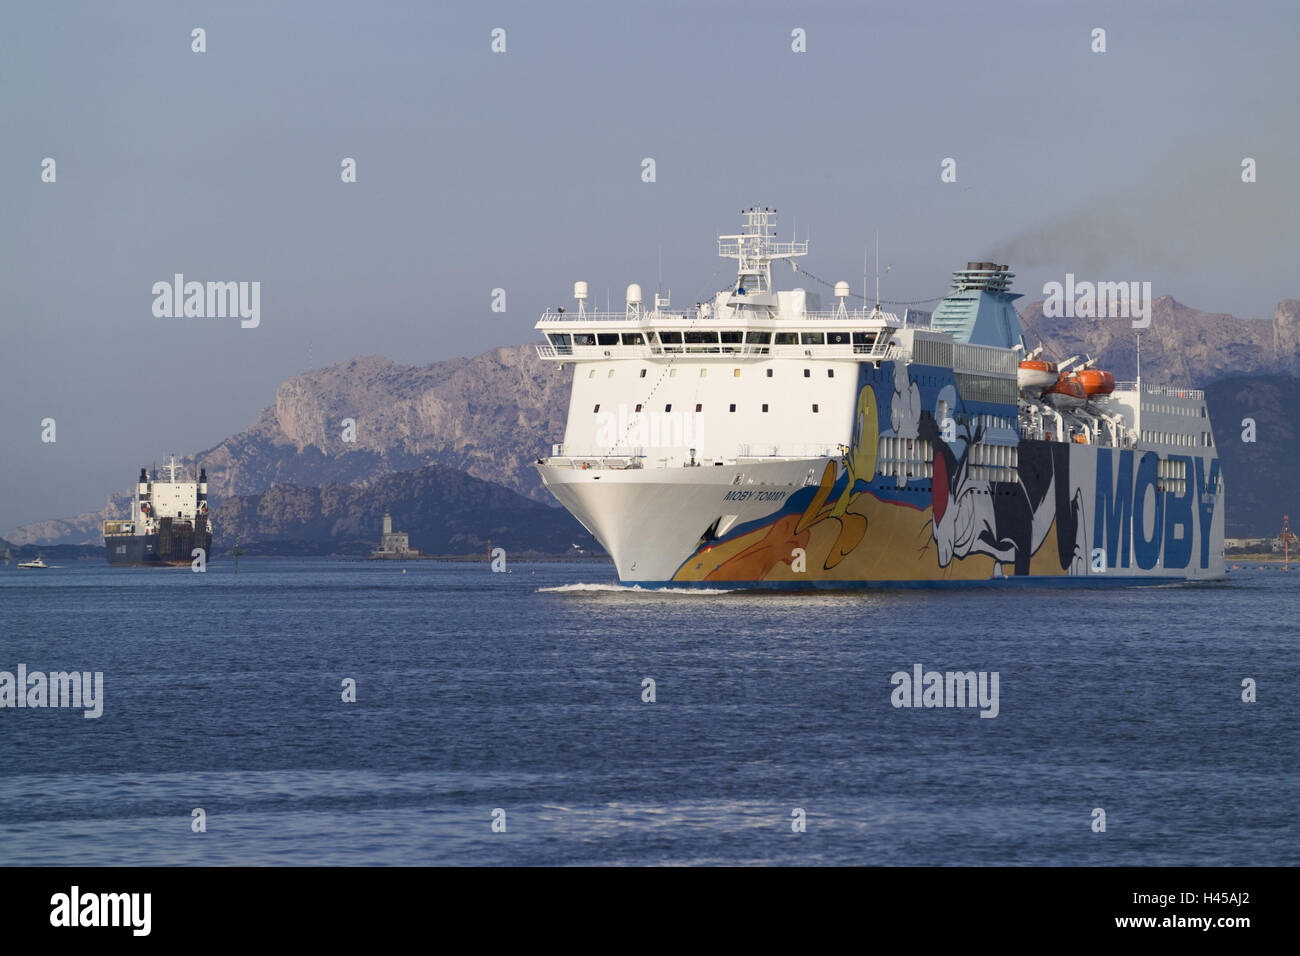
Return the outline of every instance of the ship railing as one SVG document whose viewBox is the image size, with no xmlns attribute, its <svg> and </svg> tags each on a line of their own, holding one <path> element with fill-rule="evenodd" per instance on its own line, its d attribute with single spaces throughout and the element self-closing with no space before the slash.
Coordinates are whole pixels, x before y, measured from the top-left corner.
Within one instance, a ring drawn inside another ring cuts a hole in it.
<svg viewBox="0 0 1300 956">
<path fill-rule="evenodd" d="M 778 445 L 749 443 L 738 445 L 736 459 L 764 459 L 768 458 L 793 459 L 840 457 L 844 450 L 837 444 L 782 444 Z"/>
<path fill-rule="evenodd" d="M 578 448 L 562 443 L 554 443 L 551 447 L 551 455 L 546 463 L 559 467 L 598 468 L 609 468 L 614 469 L 641 468 L 646 456 L 644 446 L 632 446 L 624 448 Z"/>
<path fill-rule="evenodd" d="M 719 257 L 775 258 L 807 254 L 809 244 L 808 240 L 800 241 L 778 241 L 759 235 L 747 235 L 737 238 L 718 238 Z"/>
<path fill-rule="evenodd" d="M 1200 389 L 1161 385 L 1141 384 L 1141 390 L 1142 394 L 1151 394 L 1188 400 L 1204 400 L 1204 391 Z M 1115 385 L 1115 391 L 1132 392 L 1138 391 L 1140 384 L 1136 381 L 1117 381 Z"/>
<path fill-rule="evenodd" d="M 537 321 L 545 324 L 560 323 L 617 323 L 641 325 L 657 321 L 673 321 L 678 322 L 692 319 L 686 313 L 649 310 L 641 312 L 622 311 L 618 312 L 559 312 L 547 309 Z"/>
<path fill-rule="evenodd" d="M 1204 390 L 1160 385 L 1144 385 L 1142 389 L 1144 393 L 1191 400 L 1204 400 Z"/>
<path fill-rule="evenodd" d="M 544 462 L 549 466 L 554 467 L 579 469 L 624 470 L 644 468 L 644 456 L 637 457 L 610 455 L 597 455 L 583 456 L 565 455 L 563 456 L 552 456 Z"/>
<path fill-rule="evenodd" d="M 898 315 L 891 313 L 859 309 L 829 310 L 807 311 L 800 316 L 801 320 L 818 322 L 825 321 L 851 321 L 858 324 L 867 323 L 869 328 L 893 327 L 902 327 L 902 322 Z"/>
<path fill-rule="evenodd" d="M 593 360 L 606 359 L 629 359 L 665 356 L 805 357 L 810 358 L 843 358 L 851 355 L 884 358 L 905 358 L 910 354 L 907 349 L 891 341 L 877 342 L 871 345 L 846 343 L 832 344 L 794 344 L 766 345 L 733 343 L 723 344 L 679 344 L 663 345 L 656 343 L 637 345 L 556 346 L 548 344 L 534 344 L 538 358 L 549 360 L 573 358 Z"/>
<path fill-rule="evenodd" d="M 702 315 L 684 311 L 680 312 L 657 310 L 636 312 L 626 311 L 560 312 L 548 309 L 539 317 L 538 324 L 592 323 L 634 325 L 650 325 L 656 322 L 673 323 L 704 323 L 712 325 L 752 321 L 753 316 L 745 316 L 743 320 L 735 315 L 723 318 L 714 313 Z M 867 309 L 811 310 L 789 315 L 783 314 L 769 321 L 780 322 L 853 322 L 866 328 L 901 327 L 903 322 L 897 314 Z"/>
</svg>

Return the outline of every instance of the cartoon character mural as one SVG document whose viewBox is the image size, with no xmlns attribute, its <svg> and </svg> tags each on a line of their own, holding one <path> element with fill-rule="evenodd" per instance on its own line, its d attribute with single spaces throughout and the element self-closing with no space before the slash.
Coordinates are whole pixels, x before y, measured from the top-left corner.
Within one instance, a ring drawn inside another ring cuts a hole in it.
<svg viewBox="0 0 1300 956">
<path fill-rule="evenodd" d="M 977 426 L 959 458 L 946 443 L 933 419 L 922 422 L 922 434 L 935 448 L 932 488 L 932 529 L 940 567 L 947 567 L 953 559 L 984 553 L 1003 563 L 1013 563 L 1015 575 L 1028 575 L 1032 556 L 1039 550 L 1056 521 L 1058 556 L 1061 569 L 1080 573 L 1087 549 L 1082 491 L 1071 486 L 1069 468 L 1070 447 L 1061 443 L 1023 442 L 1018 445 L 1018 482 L 999 482 L 970 478 L 970 448 L 981 443 L 986 430 Z"/>
<path fill-rule="evenodd" d="M 890 371 L 860 381 L 852 438 L 841 459 L 826 462 L 819 481 L 788 497 L 781 510 L 761 522 L 735 528 L 718 540 L 710 535 L 678 570 L 678 580 L 747 581 L 799 578 L 793 567 L 796 548 L 805 552 L 808 573 L 814 578 L 848 580 L 914 579 L 935 577 L 984 578 L 1001 575 L 1003 562 L 1012 566 L 1016 575 L 1029 575 L 1031 561 L 1056 527 L 1056 562 L 1036 564 L 1034 573 L 1080 573 L 1087 550 L 1082 492 L 1072 486 L 1069 471 L 1070 447 L 1058 443 L 1020 442 L 1018 483 L 972 478 L 971 450 L 987 435 L 983 428 L 955 422 L 976 418 L 963 407 L 952 377 L 932 376 L 928 401 L 905 363 L 896 363 Z M 876 475 L 881 437 L 927 441 L 933 450 L 933 477 L 928 483 L 923 474 Z M 889 401 L 888 418 L 880 413 L 881 397 Z M 946 435 L 940 424 L 952 418 Z M 923 496 L 929 483 L 928 509 Z"/>
</svg>

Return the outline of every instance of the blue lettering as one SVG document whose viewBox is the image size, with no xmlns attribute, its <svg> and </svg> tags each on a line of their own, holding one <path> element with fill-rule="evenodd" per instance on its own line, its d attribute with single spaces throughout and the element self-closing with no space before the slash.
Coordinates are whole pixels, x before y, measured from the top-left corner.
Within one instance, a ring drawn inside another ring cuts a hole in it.
<svg viewBox="0 0 1300 956">
<path fill-rule="evenodd" d="M 1165 564 L 1167 568 L 1186 568 L 1191 560 L 1193 528 L 1193 504 L 1195 489 L 1192 481 L 1184 481 L 1185 493 L 1181 495 L 1165 494 L 1165 519 L 1164 532 Z M 1171 456 L 1168 460 L 1172 462 L 1184 462 L 1183 475 L 1192 476 L 1193 466 L 1190 456 Z M 1182 528 L 1181 536 L 1175 531 Z"/>
<path fill-rule="evenodd" d="M 1206 474 L 1206 460 L 1198 456 L 1195 460 L 1196 482 L 1201 551 L 1200 556 L 1201 568 L 1208 568 L 1209 562 L 1210 531 L 1217 500 L 1216 490 L 1218 485 L 1219 467 L 1218 459 L 1210 460 L 1208 480 Z"/>
<path fill-rule="evenodd" d="M 1145 570 L 1153 569 L 1159 561 L 1162 541 L 1164 520 L 1164 496 L 1158 486 L 1158 471 L 1159 455 L 1154 452 L 1145 452 L 1141 457 L 1137 471 L 1133 495 L 1133 518 L 1134 540 L 1133 549 L 1138 567 Z M 1151 538 L 1147 540 L 1145 532 L 1146 524 L 1147 492 L 1149 488 L 1154 494 L 1154 515 Z"/>
<path fill-rule="evenodd" d="M 1096 509 L 1093 540 L 1098 547 L 1105 541 L 1107 567 L 1129 567 L 1130 553 L 1132 510 L 1132 451 L 1119 450 L 1118 478 L 1112 468 L 1112 449 L 1099 447 L 1096 486 Z"/>
</svg>

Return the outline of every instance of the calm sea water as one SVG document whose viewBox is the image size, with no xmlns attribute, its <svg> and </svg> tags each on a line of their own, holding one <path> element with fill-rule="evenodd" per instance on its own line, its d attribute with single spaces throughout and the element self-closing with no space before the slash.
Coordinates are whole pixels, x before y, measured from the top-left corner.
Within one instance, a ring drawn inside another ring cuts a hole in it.
<svg viewBox="0 0 1300 956">
<path fill-rule="evenodd" d="M 183 570 L 129 570 L 76 562 L 54 572 L 0 571 L 0 669 L 103 671 L 105 711 L 96 721 L 69 710 L 0 710 L 0 864 L 1300 864 L 1299 573 L 1244 570 L 1220 585 L 1088 592 L 656 593 L 617 588 L 611 567 L 592 564 L 515 564 L 503 575 L 482 564 L 368 562 L 242 558 L 238 576 L 222 561 L 202 575 Z M 999 672 L 999 716 L 988 720 L 973 709 L 895 709 L 890 675 L 923 668 Z M 1258 682 L 1258 703 L 1241 702 L 1243 677 Z M 206 833 L 191 832 L 192 809 L 206 811 Z M 1092 832 L 1093 808 L 1106 810 L 1106 833 Z M 341 701 L 344 678 L 356 680 L 356 703 Z M 806 833 L 791 832 L 795 807 L 806 812 Z M 505 810 L 506 833 L 492 832 L 494 809 Z M 641 701 L 645 677 L 656 681 L 654 703 Z"/>
</svg>

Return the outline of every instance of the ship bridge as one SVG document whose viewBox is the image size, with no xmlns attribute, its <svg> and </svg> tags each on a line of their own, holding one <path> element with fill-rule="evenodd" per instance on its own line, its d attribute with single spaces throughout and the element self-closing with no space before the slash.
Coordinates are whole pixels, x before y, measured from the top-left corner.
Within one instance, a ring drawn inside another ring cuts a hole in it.
<svg viewBox="0 0 1300 956">
<path fill-rule="evenodd" d="M 547 338 L 537 349 L 540 358 L 575 365 L 565 440 L 553 446 L 551 464 L 588 468 L 665 467 L 705 463 L 720 465 L 753 458 L 798 460 L 834 456 L 853 441 L 863 365 L 879 369 L 888 362 L 949 369 L 969 406 L 990 420 L 990 433 L 1013 443 L 1017 353 L 1000 343 L 983 343 L 996 305 L 1012 301 L 1006 269 L 980 267 L 962 272 L 955 295 L 970 296 L 972 335 L 960 335 L 876 308 L 848 308 L 849 284 L 834 286 L 835 308 L 823 310 L 815 292 L 773 288 L 772 263 L 807 255 L 808 242 L 777 240 L 774 227 L 775 210 L 755 206 L 745 211 L 742 232 L 718 237 L 718 255 L 736 260 L 736 279 L 711 299 L 684 310 L 672 310 L 668 295 L 657 293 L 648 308 L 638 285 L 629 285 L 623 311 L 587 312 L 588 283 L 574 284 L 575 311 L 547 310 L 535 325 Z"/>
</svg>

